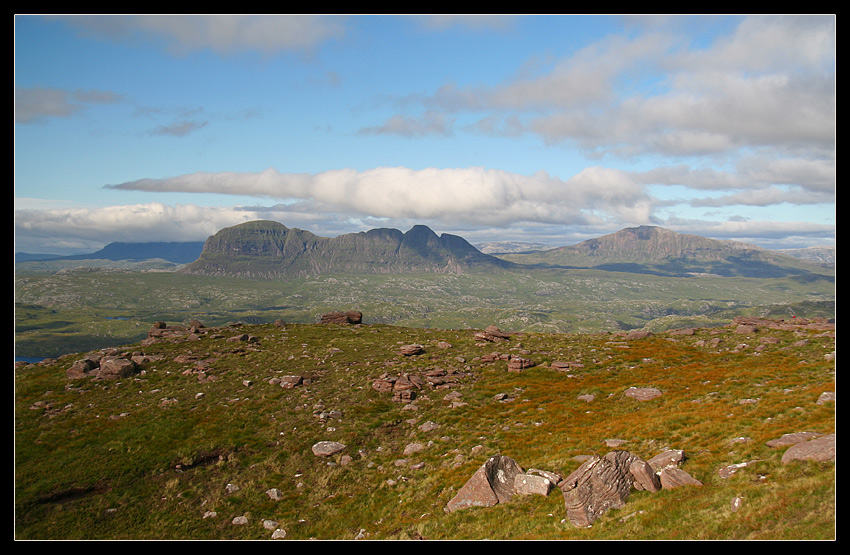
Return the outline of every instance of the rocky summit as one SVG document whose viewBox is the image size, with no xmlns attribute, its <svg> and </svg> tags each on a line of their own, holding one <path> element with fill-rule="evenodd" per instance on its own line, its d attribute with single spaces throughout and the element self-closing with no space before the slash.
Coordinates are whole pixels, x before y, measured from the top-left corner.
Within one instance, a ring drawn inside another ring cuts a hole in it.
<svg viewBox="0 0 850 555">
<path fill-rule="evenodd" d="M 287 227 L 277 222 L 269 221 L 253 221 L 223 229 L 207 239 L 199 259 L 184 267 L 181 272 L 190 274 L 265 279 L 307 276 L 325 274 L 486 273 L 505 270 L 515 265 L 481 252 L 461 237 L 448 234 L 438 235 L 427 226 L 417 225 L 404 233 L 395 229 L 381 228 L 329 238 L 317 236 L 308 231 Z"/>
</svg>

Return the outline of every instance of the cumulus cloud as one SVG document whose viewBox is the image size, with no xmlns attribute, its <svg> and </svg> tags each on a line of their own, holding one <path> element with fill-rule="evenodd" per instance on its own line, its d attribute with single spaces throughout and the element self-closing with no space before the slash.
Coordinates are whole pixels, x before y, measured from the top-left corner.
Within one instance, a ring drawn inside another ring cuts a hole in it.
<svg viewBox="0 0 850 555">
<path fill-rule="evenodd" d="M 146 179 L 108 186 L 115 189 L 157 192 L 178 192 L 250 195 L 263 198 L 294 199 L 309 203 L 316 211 L 346 213 L 385 218 L 407 218 L 449 222 L 475 222 L 493 225 L 506 225 L 523 221 L 570 223 L 586 223 L 614 218 L 631 223 L 645 223 L 649 221 L 652 204 L 643 187 L 625 173 L 617 170 L 596 167 L 588 168 L 566 181 L 541 172 L 528 176 L 484 168 L 428 169 L 416 170 L 400 167 L 381 167 L 365 171 L 345 169 L 312 174 L 281 173 L 271 168 L 259 173 L 195 173 L 164 179 Z"/>
<path fill-rule="evenodd" d="M 729 155 L 742 148 L 774 148 L 773 156 L 814 149 L 822 156 L 834 152 L 835 129 L 835 17 L 825 16 L 745 16 L 731 33 L 704 47 L 692 49 L 693 36 L 680 29 L 688 20 L 683 17 L 666 18 L 657 25 L 639 27 L 629 37 L 611 36 L 587 46 L 554 63 L 549 70 L 494 85 L 477 84 L 463 86 L 447 83 L 419 101 L 425 111 L 453 114 L 486 112 L 478 131 L 503 131 L 495 122 L 498 117 L 513 118 L 512 133 L 519 129 L 536 135 L 548 144 L 569 143 L 586 150 L 626 157 L 641 154 L 672 156 Z"/>
</svg>

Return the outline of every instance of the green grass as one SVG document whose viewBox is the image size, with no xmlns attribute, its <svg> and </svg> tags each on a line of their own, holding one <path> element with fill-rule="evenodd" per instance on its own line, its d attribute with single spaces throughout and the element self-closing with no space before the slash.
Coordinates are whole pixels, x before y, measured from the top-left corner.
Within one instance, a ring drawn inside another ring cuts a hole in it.
<svg viewBox="0 0 850 555">
<path fill-rule="evenodd" d="M 808 332 L 805 346 L 792 331 L 764 331 L 747 340 L 728 328 L 700 329 L 695 336 L 657 335 L 628 342 L 608 333 L 582 334 L 521 333 L 505 343 L 477 346 L 472 331 L 370 324 L 361 326 L 289 324 L 284 328 L 262 324 L 238 329 L 260 338 L 256 345 L 226 343 L 227 331 L 182 344 L 129 345 L 123 350 L 165 355 L 161 361 L 144 364 L 144 373 L 119 381 L 66 380 L 64 372 L 77 356 L 15 370 L 15 535 L 17 539 L 269 539 L 261 520 L 276 520 L 290 539 L 461 539 L 831 539 L 835 537 L 835 463 L 781 463 L 782 449 L 770 449 L 764 443 L 787 432 L 802 431 L 835 432 L 835 404 L 815 405 L 821 391 L 835 391 L 835 365 L 823 356 L 836 350 L 834 337 Z M 488 456 L 498 453 L 514 458 L 524 468 L 543 468 L 565 476 L 579 465 L 574 455 L 609 452 L 605 439 L 627 439 L 623 447 L 647 459 L 667 448 L 684 449 L 688 457 L 683 467 L 705 485 L 651 493 L 635 491 L 624 508 L 607 513 L 586 530 L 568 524 L 561 493 L 515 499 L 510 504 L 445 513 L 445 505 Z M 371 381 L 384 373 L 417 372 L 435 368 L 456 369 L 465 375 L 458 389 L 422 391 L 411 411 L 371 388 Z M 480 354 L 521 350 L 540 365 L 519 373 L 508 373 L 504 362 L 480 363 Z M 316 458 L 309 448 L 321 439 L 343 442 L 352 461 L 345 466 L 339 454 L 331 460 Z M 641 404 L 622 395 L 630 385 L 659 387 L 664 396 Z M 174 359 L 188 353 L 209 361 L 210 382 L 184 372 L 193 366 Z M 311 377 L 311 384 L 288 390 L 267 382 L 281 373 Z M 542 366 L 553 360 L 581 361 L 585 366 L 567 374 Z M 725 480 L 716 473 L 720 467 L 745 461 L 759 461 Z M 407 358 L 398 354 L 399 344 L 424 344 L 426 354 Z M 425 450 L 405 457 L 404 446 L 415 441 L 425 444 Z M 757 338 L 772 335 L 780 340 L 756 352 Z M 319 421 L 320 410 L 339 410 L 343 418 Z M 457 390 L 465 406 L 452 407 L 444 396 Z M 274 486 L 284 499 L 274 502 L 263 492 Z M 717 347 L 696 345 L 705 338 L 721 338 Z M 417 427 L 428 420 L 440 427 L 427 433 Z M 249 516 L 249 525 L 231 525 L 234 516 Z M 745 501 L 735 514 L 729 506 L 737 495 Z M 589 391 L 597 396 L 591 403 L 576 398 Z M 452 344 L 448 350 L 435 347 L 440 340 Z M 745 398 L 758 398 L 757 404 L 739 404 Z M 495 399 L 506 392 L 509 402 Z"/>
<path fill-rule="evenodd" d="M 486 275 L 339 275 L 277 281 L 244 280 L 181 275 L 170 272 L 72 271 L 46 275 L 17 275 L 15 282 L 16 355 L 56 357 L 66 353 L 125 344 L 141 340 L 154 320 L 183 324 L 196 317 L 211 326 L 230 322 L 269 323 L 280 317 L 288 322 L 314 323 L 324 312 L 353 309 L 363 311 L 365 323 L 441 329 L 483 328 L 494 323 L 505 330 L 552 333 L 591 333 L 629 329 L 663 330 L 689 326 L 709 327 L 722 325 L 741 314 L 783 318 L 823 316 L 834 317 L 835 284 L 827 281 L 799 283 L 791 279 L 720 278 L 716 277 L 674 278 L 589 270 L 540 270 Z"/>
</svg>

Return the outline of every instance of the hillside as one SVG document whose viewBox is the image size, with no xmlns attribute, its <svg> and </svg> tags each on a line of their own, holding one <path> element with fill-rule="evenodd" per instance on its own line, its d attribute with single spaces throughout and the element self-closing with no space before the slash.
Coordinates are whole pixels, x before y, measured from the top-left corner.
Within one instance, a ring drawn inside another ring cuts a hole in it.
<svg viewBox="0 0 850 555">
<path fill-rule="evenodd" d="M 695 328 L 656 333 L 553 334 L 411 328 L 380 325 L 288 324 L 205 326 L 199 322 L 169 325 L 149 323 L 147 339 L 120 349 L 93 351 L 15 367 L 15 539 L 107 539 L 464 540 L 787 540 L 836 539 L 834 324 L 797 318 L 786 320 L 745 319 L 714 329 Z M 591 456 L 619 453 L 655 463 L 660 454 L 677 454 L 676 473 L 692 478 L 654 490 L 632 488 L 621 503 L 600 514 L 590 526 L 576 526 L 567 504 L 575 501 L 568 478 Z M 528 478 L 548 476 L 555 482 L 537 493 L 518 489 L 495 504 L 458 508 L 454 502 L 486 461 L 497 455 L 514 459 Z M 810 444 L 832 441 L 832 456 L 796 455 Z"/>
<path fill-rule="evenodd" d="M 187 274 L 267 279 L 338 273 L 367 274 L 444 273 L 452 274 L 495 272 L 510 268 L 513 264 L 482 253 L 460 237 L 448 234 L 439 236 L 426 226 L 418 225 L 403 234 L 400 230 L 381 228 L 329 238 L 316 236 L 308 231 L 288 228 L 282 224 L 270 221 L 254 221 L 223 229 L 207 239 L 199 259 L 179 271 Z"/>
<path fill-rule="evenodd" d="M 500 258 L 521 264 L 536 266 L 570 268 L 586 268 L 683 277 L 702 274 L 764 278 L 772 278 L 798 276 L 802 279 L 815 279 L 821 275 L 828 275 L 827 269 L 803 260 L 743 243 L 715 240 L 699 236 L 679 233 L 653 226 L 642 226 L 620 230 L 615 233 L 588 240 L 573 246 L 566 246 L 535 253 L 501 255 Z"/>
</svg>

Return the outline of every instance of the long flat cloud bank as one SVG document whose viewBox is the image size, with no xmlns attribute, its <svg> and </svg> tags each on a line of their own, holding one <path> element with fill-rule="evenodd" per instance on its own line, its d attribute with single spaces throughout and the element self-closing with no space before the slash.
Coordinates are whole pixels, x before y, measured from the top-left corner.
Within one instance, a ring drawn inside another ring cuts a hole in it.
<svg viewBox="0 0 850 555">
<path fill-rule="evenodd" d="M 597 167 L 588 168 L 568 180 L 554 178 L 543 172 L 525 176 L 502 171 L 479 168 L 413 170 L 400 167 L 384 167 L 360 172 L 346 169 L 312 174 L 281 173 L 272 168 L 258 173 L 196 173 L 165 179 L 146 179 L 110 186 L 115 189 L 155 192 L 212 193 L 305 202 L 317 211 L 383 218 L 423 219 L 455 224 L 460 222 L 499 226 L 523 222 L 551 223 L 571 225 L 600 223 L 609 219 L 639 224 L 649 222 L 651 202 L 642 185 L 623 172 Z"/>
</svg>

